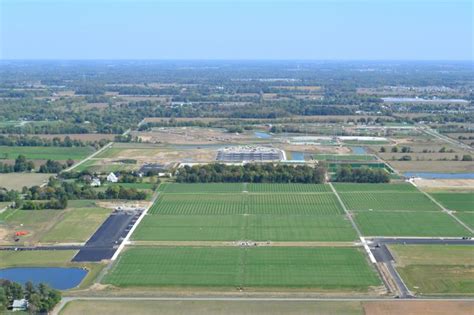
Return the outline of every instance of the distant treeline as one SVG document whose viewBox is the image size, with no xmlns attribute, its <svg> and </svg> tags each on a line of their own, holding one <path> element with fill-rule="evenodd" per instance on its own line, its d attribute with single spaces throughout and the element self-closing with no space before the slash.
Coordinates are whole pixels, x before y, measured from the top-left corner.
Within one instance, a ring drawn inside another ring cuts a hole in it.
<svg viewBox="0 0 474 315">
<path fill-rule="evenodd" d="M 176 181 L 184 183 L 194 183 L 199 182 L 203 183 L 218 182 L 238 182 L 261 183 L 324 183 L 327 169 L 323 166 L 319 166 L 313 167 L 305 165 L 287 165 L 267 163 L 263 164 L 246 164 L 242 166 L 228 165 L 216 163 L 206 165 L 186 166 L 177 170 Z"/>
<path fill-rule="evenodd" d="M 32 146 L 55 147 L 83 147 L 87 146 L 102 147 L 110 141 L 106 139 L 95 141 L 84 141 L 76 139 L 71 139 L 68 135 L 62 139 L 58 137 L 54 137 L 51 139 L 42 138 L 37 136 L 13 135 L 0 135 L 0 146 Z"/>
<path fill-rule="evenodd" d="M 334 181 L 339 182 L 346 182 L 369 183 L 387 183 L 390 181 L 390 177 L 388 173 L 384 170 L 380 169 L 373 169 L 365 167 L 358 168 L 352 169 L 351 166 L 341 166 L 337 171 L 335 176 Z"/>
</svg>

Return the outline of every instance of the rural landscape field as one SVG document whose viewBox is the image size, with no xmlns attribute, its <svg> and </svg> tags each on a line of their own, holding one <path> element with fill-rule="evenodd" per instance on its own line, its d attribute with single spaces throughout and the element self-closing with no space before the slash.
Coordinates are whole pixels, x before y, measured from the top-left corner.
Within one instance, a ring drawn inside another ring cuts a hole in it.
<svg viewBox="0 0 474 315">
<path fill-rule="evenodd" d="M 256 314 L 474 315 L 474 76 L 472 24 L 472 1 L 268 0 L 107 0 L 87 1 L 37 0 L 0 1 L 0 314 L 50 314 L 54 315 L 97 314 Z"/>
</svg>

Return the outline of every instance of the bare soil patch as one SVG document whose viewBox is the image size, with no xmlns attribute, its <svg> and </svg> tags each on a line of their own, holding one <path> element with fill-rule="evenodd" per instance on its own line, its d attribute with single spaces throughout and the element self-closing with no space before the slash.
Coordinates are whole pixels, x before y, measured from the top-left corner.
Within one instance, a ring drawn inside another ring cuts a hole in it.
<svg viewBox="0 0 474 315">
<path fill-rule="evenodd" d="M 382 301 L 378 302 L 364 302 L 363 307 L 366 315 L 397 315 L 401 314 L 408 315 L 417 315 L 421 314 L 426 315 L 444 315 L 448 314 L 469 315 L 473 313 L 474 307 L 474 301 Z"/>
</svg>

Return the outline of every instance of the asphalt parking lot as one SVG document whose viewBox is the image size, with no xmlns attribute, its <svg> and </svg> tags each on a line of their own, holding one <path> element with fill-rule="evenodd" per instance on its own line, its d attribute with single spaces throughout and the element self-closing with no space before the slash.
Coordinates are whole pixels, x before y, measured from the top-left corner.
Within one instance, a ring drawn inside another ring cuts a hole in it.
<svg viewBox="0 0 474 315">
<path fill-rule="evenodd" d="M 141 213 L 141 211 L 119 211 L 115 210 L 104 222 L 80 250 L 73 259 L 74 262 L 94 262 L 112 258 L 118 247 L 126 236 L 137 220 Z"/>
</svg>

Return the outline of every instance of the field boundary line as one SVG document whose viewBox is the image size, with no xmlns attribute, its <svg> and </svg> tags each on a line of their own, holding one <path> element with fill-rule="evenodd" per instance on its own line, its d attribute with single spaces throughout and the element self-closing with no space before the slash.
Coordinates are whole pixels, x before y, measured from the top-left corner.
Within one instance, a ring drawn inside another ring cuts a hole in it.
<svg viewBox="0 0 474 315">
<path fill-rule="evenodd" d="M 422 190 L 411 180 L 408 181 L 417 189 L 426 196 L 440 208 L 442 212 L 446 213 L 450 216 L 472 234 L 474 234 L 474 230 L 472 229 L 462 221 L 454 215 L 451 211 L 446 208 L 433 197 L 429 194 L 426 192 Z"/>
<path fill-rule="evenodd" d="M 160 194 L 157 190 L 152 199 L 150 204 L 141 214 L 122 242 L 117 249 L 111 259 L 111 261 L 115 261 L 121 252 L 128 243 L 129 245 L 129 240 L 131 236 L 140 223 L 148 212 L 149 210 L 154 204 Z"/>
</svg>

